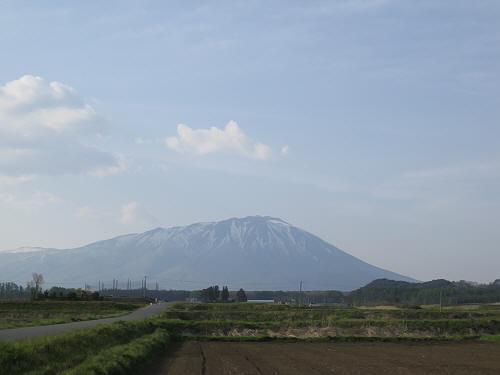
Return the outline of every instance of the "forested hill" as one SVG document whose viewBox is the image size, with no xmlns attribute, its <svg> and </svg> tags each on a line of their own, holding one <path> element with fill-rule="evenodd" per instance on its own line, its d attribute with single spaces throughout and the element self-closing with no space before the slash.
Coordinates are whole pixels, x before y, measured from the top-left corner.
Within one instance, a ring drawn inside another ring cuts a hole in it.
<svg viewBox="0 0 500 375">
<path fill-rule="evenodd" d="M 354 305 L 406 304 L 410 305 L 433 304 L 438 304 L 442 299 L 442 303 L 448 305 L 452 304 L 475 303 L 491 303 L 500 302 L 500 279 L 490 284 L 473 284 L 465 281 L 453 282 L 442 279 L 419 283 L 413 283 L 383 279 L 378 279 L 361 288 L 349 293 L 347 299 Z"/>
</svg>

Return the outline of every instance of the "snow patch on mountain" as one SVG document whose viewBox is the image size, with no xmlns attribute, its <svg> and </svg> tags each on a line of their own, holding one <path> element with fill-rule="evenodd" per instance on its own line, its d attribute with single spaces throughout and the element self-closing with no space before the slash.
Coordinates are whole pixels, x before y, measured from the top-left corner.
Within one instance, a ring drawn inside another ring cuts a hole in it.
<svg viewBox="0 0 500 375">
<path fill-rule="evenodd" d="M 50 249 L 39 247 L 18 247 L 20 248 L 5 250 L 0 250 L 0 253 L 9 253 L 13 254 L 28 253 L 45 252 L 48 251 L 57 251 L 57 250 L 61 251 L 63 250 L 55 249 Z"/>
</svg>

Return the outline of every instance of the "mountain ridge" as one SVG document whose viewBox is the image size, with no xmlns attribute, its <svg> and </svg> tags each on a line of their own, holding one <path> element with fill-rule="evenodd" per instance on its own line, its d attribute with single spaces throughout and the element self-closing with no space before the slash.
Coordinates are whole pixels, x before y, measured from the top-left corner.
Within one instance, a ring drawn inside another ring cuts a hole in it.
<svg viewBox="0 0 500 375">
<path fill-rule="evenodd" d="M 352 290 L 378 278 L 391 278 L 396 280 L 415 281 L 410 278 L 369 264 L 328 243 L 320 238 L 281 219 L 270 216 L 249 216 L 242 218 L 233 218 L 212 222 L 203 222 L 166 228 L 160 227 L 141 233 L 127 234 L 69 249 L 37 249 L 36 251 L 0 252 L 0 273 L 17 281 L 21 278 L 29 278 L 32 272 L 39 272 L 45 275 L 48 283 L 66 285 L 72 283 L 96 284 L 98 280 L 120 279 L 125 281 L 129 278 L 137 280 L 146 275 L 152 280 L 158 280 L 162 287 L 177 289 L 193 289 L 216 283 L 256 290 L 270 289 L 296 289 L 301 279 L 309 289 L 323 290 L 327 289 Z"/>
</svg>

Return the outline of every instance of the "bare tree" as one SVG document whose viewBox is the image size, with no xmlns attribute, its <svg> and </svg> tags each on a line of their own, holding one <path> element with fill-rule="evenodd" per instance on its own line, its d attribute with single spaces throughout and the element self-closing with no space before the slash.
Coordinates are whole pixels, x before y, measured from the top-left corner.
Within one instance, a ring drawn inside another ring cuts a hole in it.
<svg viewBox="0 0 500 375">
<path fill-rule="evenodd" d="M 32 274 L 32 278 L 31 285 L 34 287 L 35 291 L 35 296 L 38 295 L 39 292 L 41 292 L 41 287 L 44 283 L 44 278 L 42 274 L 34 273 Z"/>
</svg>

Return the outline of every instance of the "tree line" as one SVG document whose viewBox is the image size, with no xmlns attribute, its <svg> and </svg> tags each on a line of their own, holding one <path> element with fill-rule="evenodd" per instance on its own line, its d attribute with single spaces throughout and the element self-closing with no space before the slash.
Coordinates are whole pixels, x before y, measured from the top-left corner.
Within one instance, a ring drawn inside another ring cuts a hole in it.
<svg viewBox="0 0 500 375">
<path fill-rule="evenodd" d="M 346 298 L 349 303 L 355 305 L 372 305 L 379 304 L 414 305 L 437 304 L 452 305 L 457 304 L 480 303 L 491 303 L 500 302 L 500 279 L 488 284 L 476 284 L 464 281 L 453 282 L 442 279 L 419 283 L 413 283 L 383 279 L 379 279 L 357 290 L 347 294 Z"/>
<path fill-rule="evenodd" d="M 73 288 L 53 287 L 49 289 L 43 290 L 44 279 L 43 274 L 33 273 L 32 278 L 25 287 L 12 282 L 0 283 L 0 299 L 21 299 L 44 300 L 98 300 L 103 299 L 98 292 L 93 292 L 78 288 Z"/>
<path fill-rule="evenodd" d="M 89 287 L 82 289 L 55 287 L 43 290 L 44 280 L 43 275 L 35 273 L 25 287 L 12 282 L 0 282 L 0 299 L 55 299 L 78 300 L 98 300 L 109 297 L 147 298 L 171 301 L 183 301 L 188 300 L 208 302 L 245 302 L 249 299 L 256 300 L 272 300 L 280 303 L 303 304 L 311 304 L 334 303 L 348 305 L 367 305 L 388 304 L 405 305 L 442 304 L 447 305 L 473 303 L 489 303 L 500 302 L 500 278 L 489 284 L 476 284 L 464 281 L 454 282 L 441 279 L 422 283 L 414 283 L 382 279 L 376 280 L 363 287 L 351 292 L 329 291 L 246 291 L 242 289 L 230 292 L 227 286 L 220 287 L 216 285 L 197 291 L 174 290 L 146 289 L 120 289 L 116 286 L 112 289 L 102 289 L 98 292 L 90 291 Z"/>
<path fill-rule="evenodd" d="M 219 286 L 215 285 L 201 290 L 199 294 L 199 299 L 204 302 L 224 302 L 222 303 L 231 302 L 247 302 L 247 297 L 245 291 L 241 288 L 235 293 L 233 298 L 231 298 L 231 295 L 227 286 L 223 286 L 222 290 L 220 290 Z"/>
<path fill-rule="evenodd" d="M 32 273 L 32 279 L 27 284 L 25 288 L 12 282 L 8 282 L 0 283 L 0 299 L 13 299 L 30 297 L 35 300 L 42 291 L 42 286 L 44 282 L 43 275 L 36 273 Z"/>
<path fill-rule="evenodd" d="M 3 282 L 5 283 L 0 283 L 0 299 L 11 299 L 24 298 L 30 295 L 30 291 L 25 288 L 14 283 L 10 282 Z"/>
</svg>

